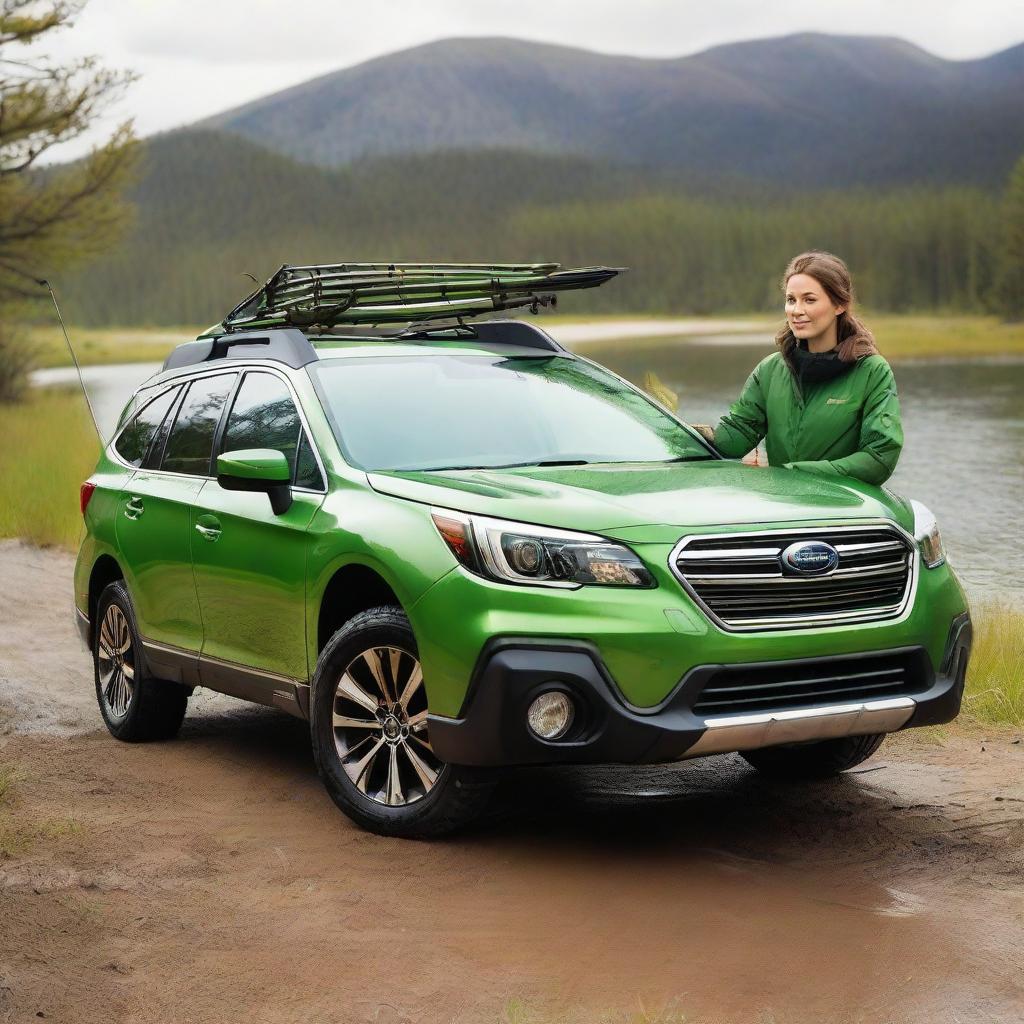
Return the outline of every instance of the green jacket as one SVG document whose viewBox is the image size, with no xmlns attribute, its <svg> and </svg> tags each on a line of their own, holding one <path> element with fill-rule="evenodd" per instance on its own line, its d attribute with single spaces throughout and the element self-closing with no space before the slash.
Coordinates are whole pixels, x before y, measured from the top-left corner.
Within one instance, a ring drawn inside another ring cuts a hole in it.
<svg viewBox="0 0 1024 1024">
<path fill-rule="evenodd" d="M 831 381 L 804 385 L 803 395 L 781 352 L 775 352 L 761 361 L 749 377 L 740 396 L 720 422 L 714 432 L 714 444 L 726 457 L 739 458 L 754 448 L 764 437 L 769 464 L 829 475 L 848 476 L 873 484 L 881 484 L 892 474 L 902 447 L 903 437 L 896 386 L 889 363 L 877 353 L 860 359 L 852 369 Z"/>
</svg>

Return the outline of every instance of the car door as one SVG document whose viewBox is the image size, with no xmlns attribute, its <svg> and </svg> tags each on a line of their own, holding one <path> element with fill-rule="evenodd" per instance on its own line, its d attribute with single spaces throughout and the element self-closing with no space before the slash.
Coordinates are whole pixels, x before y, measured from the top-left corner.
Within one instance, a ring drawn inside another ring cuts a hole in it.
<svg viewBox="0 0 1024 1024">
<path fill-rule="evenodd" d="M 157 674 L 194 682 L 193 671 L 202 641 L 202 627 L 191 559 L 191 506 L 209 475 L 214 436 L 237 373 L 231 372 L 196 377 L 179 388 L 136 471 L 120 495 L 116 534 L 143 644 Z M 129 430 L 124 431 L 126 455 L 139 454 L 128 445 Z"/>
<path fill-rule="evenodd" d="M 217 448 L 218 452 L 267 447 L 284 453 L 292 469 L 292 504 L 282 515 L 275 515 L 266 493 L 225 490 L 213 479 L 205 482 L 191 512 L 193 564 L 204 632 L 201 668 L 204 685 L 250 699 L 274 703 L 275 679 L 306 680 L 305 617 L 305 573 L 307 529 L 326 492 L 323 474 L 286 377 L 272 370 L 247 370 L 233 399 Z"/>
</svg>

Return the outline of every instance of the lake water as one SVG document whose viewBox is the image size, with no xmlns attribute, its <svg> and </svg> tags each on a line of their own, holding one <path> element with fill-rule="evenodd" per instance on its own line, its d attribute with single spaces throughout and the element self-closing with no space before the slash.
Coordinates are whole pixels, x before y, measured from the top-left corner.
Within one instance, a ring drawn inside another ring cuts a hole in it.
<svg viewBox="0 0 1024 1024">
<path fill-rule="evenodd" d="M 1021 526 L 1024 503 L 1024 360 L 998 360 L 903 362 L 894 365 L 903 416 L 905 444 L 899 465 L 888 486 L 902 494 L 923 501 L 937 516 L 950 561 L 975 597 L 1003 594 L 1024 604 L 1024 531 Z M 573 325 L 574 335 L 563 340 L 641 386 L 646 372 L 653 372 L 679 395 L 679 413 L 689 421 L 714 423 L 736 397 L 752 367 L 771 350 L 771 343 L 744 334 L 725 337 L 638 340 L 581 344 L 586 325 Z M 85 368 L 85 377 L 105 436 L 109 436 L 120 410 L 134 388 L 159 367 L 154 365 L 132 365 Z M 76 380 L 73 368 L 37 371 L 37 383 L 70 383 Z"/>
<path fill-rule="evenodd" d="M 974 598 L 1002 593 L 1019 603 L 1024 601 L 1024 359 L 979 360 L 913 361 L 893 364 L 901 405 L 906 442 L 897 469 L 887 485 L 902 495 L 923 501 L 938 518 L 948 557 Z M 679 415 L 691 422 L 715 423 L 737 397 L 750 371 L 772 348 L 772 344 L 740 336 L 726 338 L 682 339 L 677 343 L 638 341 L 578 346 L 580 352 L 607 366 L 640 386 L 646 372 L 653 372 L 679 395 Z"/>
</svg>

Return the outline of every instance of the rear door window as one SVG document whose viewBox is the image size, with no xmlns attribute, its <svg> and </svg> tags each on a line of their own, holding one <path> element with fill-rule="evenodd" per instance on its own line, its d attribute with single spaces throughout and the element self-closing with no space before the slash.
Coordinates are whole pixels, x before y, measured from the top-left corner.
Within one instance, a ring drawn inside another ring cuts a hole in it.
<svg viewBox="0 0 1024 1024">
<path fill-rule="evenodd" d="M 191 382 L 185 395 L 166 443 L 161 469 L 168 472 L 202 476 L 210 476 L 213 442 L 222 412 L 236 378 L 235 372 L 199 378 Z"/>
<path fill-rule="evenodd" d="M 120 457 L 128 464 L 135 467 L 141 466 L 180 389 L 176 387 L 169 389 L 146 404 L 121 432 L 114 444 L 115 449 Z"/>
</svg>

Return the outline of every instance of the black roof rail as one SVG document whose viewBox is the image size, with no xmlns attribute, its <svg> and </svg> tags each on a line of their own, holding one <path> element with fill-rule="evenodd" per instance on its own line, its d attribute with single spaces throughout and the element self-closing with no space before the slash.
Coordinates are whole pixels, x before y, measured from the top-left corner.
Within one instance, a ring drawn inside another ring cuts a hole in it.
<svg viewBox="0 0 1024 1024">
<path fill-rule="evenodd" d="M 163 371 L 220 359 L 266 359 L 282 363 L 292 368 L 297 369 L 318 360 L 319 356 L 307 337 L 297 328 L 276 328 L 268 330 L 240 333 L 201 339 L 180 345 L 171 352 L 163 364 Z"/>
<path fill-rule="evenodd" d="M 426 325 L 415 325 L 392 340 L 443 339 L 444 333 L 451 333 L 454 339 L 476 340 L 486 344 L 507 345 L 563 353 L 568 351 L 540 327 L 525 321 L 509 319 L 496 319 L 442 328 Z"/>
</svg>

